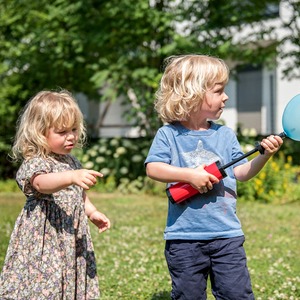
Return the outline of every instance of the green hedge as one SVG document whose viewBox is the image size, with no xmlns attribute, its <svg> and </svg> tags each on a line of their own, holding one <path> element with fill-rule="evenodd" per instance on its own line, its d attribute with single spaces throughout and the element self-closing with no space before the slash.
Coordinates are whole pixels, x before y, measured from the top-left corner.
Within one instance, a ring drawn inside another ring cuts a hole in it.
<svg viewBox="0 0 300 300">
<path fill-rule="evenodd" d="M 156 182 L 146 177 L 144 165 L 144 161 L 148 153 L 152 138 L 140 138 L 136 139 L 116 138 L 102 138 L 91 142 L 83 149 L 75 150 L 74 154 L 81 161 L 84 168 L 96 170 L 104 174 L 104 178 L 100 179 L 97 185 L 92 188 L 96 191 L 103 192 L 111 192 L 118 190 L 124 194 L 129 193 L 135 194 L 140 193 L 145 193 L 165 196 L 164 184 Z M 273 202 L 287 202 L 299 200 L 300 190 L 299 180 L 300 168 L 298 164 L 294 164 L 294 158 L 292 154 L 298 158 L 298 156 L 293 149 L 297 143 L 286 140 L 282 149 L 274 156 L 257 176 L 248 182 L 238 182 L 238 194 L 240 199 L 244 199 L 248 201 Z M 244 152 L 253 150 L 255 137 L 240 137 Z M 18 189 L 14 180 L 3 180 L 0 184 L 1 191 L 12 191 Z"/>
<path fill-rule="evenodd" d="M 81 162 L 84 168 L 91 169 L 101 172 L 105 176 L 102 180 L 102 186 L 100 183 L 100 188 L 106 187 L 108 191 L 122 185 L 126 185 L 134 181 L 143 182 L 145 175 L 144 161 L 147 155 L 151 141 L 150 139 L 142 138 L 135 139 L 115 138 L 102 138 L 92 142 L 89 147 L 81 150 L 76 150 L 74 153 Z M 138 189 L 142 188 L 137 184 Z"/>
<path fill-rule="evenodd" d="M 276 156 L 272 157 L 258 175 L 246 182 L 238 182 L 238 194 L 240 198 L 249 201 L 257 201 L 267 203 L 286 203 L 300 200 L 300 187 L 299 183 L 300 175 L 300 167 L 297 165 L 293 165 L 292 156 L 285 156 L 283 152 L 279 152 Z"/>
<path fill-rule="evenodd" d="M 125 193 L 134 193 L 145 192 L 151 194 L 165 195 L 164 188 L 165 184 L 158 183 L 151 180 L 145 176 L 144 161 L 147 155 L 151 141 L 150 139 L 127 139 L 116 138 L 112 139 L 101 139 L 94 143 L 87 149 L 77 153 L 85 168 L 91 168 L 102 172 L 105 176 L 94 189 L 101 191 L 112 191 L 116 189 Z M 299 180 L 300 169 L 299 165 L 293 163 L 293 159 L 291 155 L 285 156 L 285 152 L 292 153 L 291 144 L 286 140 L 283 148 L 271 159 L 260 173 L 254 178 L 246 182 L 238 182 L 238 192 L 239 198 L 249 201 L 272 202 L 287 202 L 299 200 L 300 191 Z M 255 138 L 241 138 L 244 152 L 254 149 Z"/>
</svg>

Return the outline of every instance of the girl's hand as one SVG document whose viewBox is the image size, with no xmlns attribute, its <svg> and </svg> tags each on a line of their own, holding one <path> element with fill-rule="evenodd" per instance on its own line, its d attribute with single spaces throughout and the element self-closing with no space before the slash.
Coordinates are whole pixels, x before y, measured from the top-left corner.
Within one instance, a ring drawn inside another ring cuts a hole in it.
<svg viewBox="0 0 300 300">
<path fill-rule="evenodd" d="M 203 165 L 194 169 L 195 171 L 195 175 L 193 176 L 191 181 L 190 184 L 202 194 L 208 192 L 208 191 L 213 189 L 213 184 L 217 183 L 220 181 L 215 176 L 209 173 L 205 170 L 204 171 L 205 165 Z"/>
<path fill-rule="evenodd" d="M 271 135 L 262 140 L 261 145 L 265 150 L 264 155 L 268 156 L 269 157 L 276 153 L 280 148 L 283 143 L 283 141 L 281 137 L 277 135 Z"/>
<path fill-rule="evenodd" d="M 110 220 L 102 213 L 97 210 L 90 214 L 89 218 L 93 224 L 94 224 L 98 227 L 99 231 L 99 233 L 101 233 L 105 231 L 110 228 Z"/>
<path fill-rule="evenodd" d="M 78 169 L 80 170 L 76 170 L 72 171 L 72 183 L 81 187 L 86 190 L 87 190 L 92 186 L 94 186 L 97 182 L 97 177 L 103 177 L 103 174 L 99 172 L 92 170 L 82 169 Z"/>
</svg>

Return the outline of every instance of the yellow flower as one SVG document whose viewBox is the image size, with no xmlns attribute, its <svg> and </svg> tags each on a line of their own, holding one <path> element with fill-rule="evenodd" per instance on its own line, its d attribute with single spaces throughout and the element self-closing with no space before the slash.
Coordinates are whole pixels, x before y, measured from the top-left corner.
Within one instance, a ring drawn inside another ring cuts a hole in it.
<svg viewBox="0 0 300 300">
<path fill-rule="evenodd" d="M 265 171 L 261 171 L 263 172 L 260 172 L 258 177 L 262 179 L 260 180 L 265 180 L 266 176 L 266 172 Z"/>
<path fill-rule="evenodd" d="M 264 188 L 260 188 L 257 190 L 257 194 L 260 195 L 264 194 Z"/>
</svg>

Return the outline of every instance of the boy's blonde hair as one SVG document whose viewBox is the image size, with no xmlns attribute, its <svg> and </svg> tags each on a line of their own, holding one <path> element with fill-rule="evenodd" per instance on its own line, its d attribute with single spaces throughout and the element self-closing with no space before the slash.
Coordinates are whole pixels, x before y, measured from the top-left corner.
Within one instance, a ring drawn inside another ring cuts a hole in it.
<svg viewBox="0 0 300 300">
<path fill-rule="evenodd" d="M 75 127 L 78 131 L 78 141 L 77 146 L 81 146 L 84 142 L 86 137 L 86 131 L 82 113 L 76 101 L 69 92 L 65 90 L 62 90 L 57 92 L 49 91 L 42 91 L 35 95 L 25 106 L 18 120 L 17 127 L 17 131 L 12 149 L 12 158 L 16 160 L 28 159 L 37 156 L 46 157 L 50 152 L 46 137 L 50 128 L 61 130 Z"/>
<path fill-rule="evenodd" d="M 155 108 L 163 122 L 172 123 L 176 121 L 184 121 L 188 118 L 190 113 L 202 105 L 206 92 L 212 88 L 213 88 L 216 83 L 226 85 L 229 78 L 229 69 L 225 62 L 219 58 L 202 55 L 190 54 L 192 55 L 172 56 L 165 60 L 166 67 L 160 83 L 160 87 L 156 94 Z"/>
</svg>

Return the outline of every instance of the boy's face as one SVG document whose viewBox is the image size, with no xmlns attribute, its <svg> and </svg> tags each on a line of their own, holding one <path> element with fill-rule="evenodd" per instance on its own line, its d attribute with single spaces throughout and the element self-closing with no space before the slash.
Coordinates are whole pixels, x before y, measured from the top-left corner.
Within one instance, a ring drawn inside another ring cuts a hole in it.
<svg viewBox="0 0 300 300">
<path fill-rule="evenodd" d="M 209 119 L 215 120 L 219 119 L 222 113 L 225 106 L 225 103 L 228 99 L 228 97 L 224 90 L 225 86 L 225 85 L 217 83 L 211 89 L 206 92 L 204 101 L 202 105 L 200 110 L 202 115 L 204 112 L 207 116 L 205 117 Z"/>
</svg>

